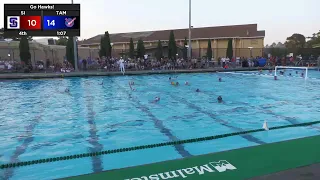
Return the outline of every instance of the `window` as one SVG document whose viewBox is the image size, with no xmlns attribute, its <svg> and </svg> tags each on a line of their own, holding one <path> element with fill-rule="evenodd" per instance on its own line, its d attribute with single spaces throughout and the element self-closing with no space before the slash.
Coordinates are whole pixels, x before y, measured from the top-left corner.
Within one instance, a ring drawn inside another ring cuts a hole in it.
<svg viewBox="0 0 320 180">
<path fill-rule="evenodd" d="M 258 44 L 258 40 L 251 40 L 251 44 Z"/>
</svg>

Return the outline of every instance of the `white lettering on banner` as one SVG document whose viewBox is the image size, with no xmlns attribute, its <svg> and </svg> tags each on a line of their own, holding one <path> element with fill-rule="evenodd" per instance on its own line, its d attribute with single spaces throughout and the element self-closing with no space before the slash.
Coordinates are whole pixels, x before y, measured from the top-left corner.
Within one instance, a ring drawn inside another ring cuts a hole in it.
<svg viewBox="0 0 320 180">
<path fill-rule="evenodd" d="M 217 171 L 222 172 L 226 171 L 227 169 L 230 170 L 234 170 L 237 168 L 235 167 L 231 164 L 228 162 L 224 160 L 222 160 L 218 162 L 210 162 L 209 164 L 217 170 Z"/>
<path fill-rule="evenodd" d="M 139 178 L 134 178 L 124 179 L 127 180 L 161 180 L 174 179 L 179 177 L 183 178 L 187 178 L 188 176 L 193 174 L 202 175 L 206 173 L 219 172 L 224 172 L 227 170 L 236 170 L 237 168 L 227 161 L 225 160 L 221 160 L 216 162 L 214 161 L 210 162 L 207 164 L 196 166 L 189 168 L 180 169 L 162 173 L 154 174 L 147 176 L 143 176 Z"/>
</svg>

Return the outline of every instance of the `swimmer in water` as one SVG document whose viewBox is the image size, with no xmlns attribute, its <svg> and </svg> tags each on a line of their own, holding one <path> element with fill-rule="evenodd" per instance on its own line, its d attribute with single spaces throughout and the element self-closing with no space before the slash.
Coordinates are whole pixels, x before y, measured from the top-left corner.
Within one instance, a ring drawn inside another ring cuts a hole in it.
<svg viewBox="0 0 320 180">
<path fill-rule="evenodd" d="M 155 97 L 155 100 L 153 102 L 155 103 L 161 100 L 160 99 L 159 97 Z"/>
<path fill-rule="evenodd" d="M 66 88 L 65 91 L 65 93 L 70 93 L 70 92 L 69 88 Z"/>
<path fill-rule="evenodd" d="M 185 85 L 189 85 L 189 82 L 187 81 L 186 80 Z"/>
<path fill-rule="evenodd" d="M 135 91 L 135 88 L 132 87 L 133 83 L 134 82 L 129 82 L 129 86 L 132 91 Z"/>
<path fill-rule="evenodd" d="M 304 73 L 301 73 L 301 77 L 304 77 Z"/>
<path fill-rule="evenodd" d="M 222 78 L 219 78 L 219 82 L 222 82 Z"/>
<path fill-rule="evenodd" d="M 196 89 L 196 92 L 200 92 L 200 90 L 198 89 Z"/>
<path fill-rule="evenodd" d="M 290 74 L 289 72 L 289 76 L 292 76 L 291 72 Z"/>
<path fill-rule="evenodd" d="M 177 87 L 179 84 L 179 82 L 176 82 Z"/>
<path fill-rule="evenodd" d="M 217 99 L 220 104 L 222 101 L 222 97 L 220 95 Z"/>
<path fill-rule="evenodd" d="M 169 77 L 169 81 L 170 80 L 173 78 Z"/>
<path fill-rule="evenodd" d="M 298 74 L 298 71 L 296 71 L 296 74 Z"/>
</svg>

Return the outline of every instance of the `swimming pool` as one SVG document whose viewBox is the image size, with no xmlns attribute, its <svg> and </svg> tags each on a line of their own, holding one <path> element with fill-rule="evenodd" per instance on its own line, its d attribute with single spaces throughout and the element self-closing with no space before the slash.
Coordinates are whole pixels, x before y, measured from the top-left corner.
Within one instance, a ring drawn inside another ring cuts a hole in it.
<svg viewBox="0 0 320 180">
<path fill-rule="evenodd" d="M 260 74 L 259 72 L 243 72 L 188 74 L 108 77 L 74 78 L 43 80 L 25 80 L 0 82 L 0 148 L 0 164 L 31 160 L 105 150 L 191 138 L 229 133 L 239 131 L 261 128 L 263 123 L 266 119 L 270 126 L 275 126 L 315 121 L 320 117 L 320 72 L 310 70 L 307 81 L 292 72 L 292 76 L 280 76 L 278 81 L 273 81 L 273 75 L 265 71 Z M 300 127 L 255 133 L 243 136 L 236 136 L 203 142 L 157 148 L 63 161 L 0 170 L 0 177 L 7 179 L 52 179 L 73 176 L 106 170 L 150 163 L 209 153 L 315 135 L 320 134 L 320 125 L 309 127 Z M 171 86 L 168 77 L 179 76 L 176 80 L 182 84 L 178 87 Z M 132 79 L 135 83 L 136 92 L 132 92 L 127 84 Z M 217 103 L 216 99 L 220 94 L 223 98 L 225 103 Z M 160 103 L 151 103 L 155 96 L 161 97 Z M 70 88 L 70 95 L 63 92 L 66 87 Z M 183 85 L 186 80 L 192 85 L 188 86 Z M 202 91 L 198 93 L 194 92 L 198 87 Z M 218 77 L 222 78 L 223 82 L 217 82 Z"/>
</svg>

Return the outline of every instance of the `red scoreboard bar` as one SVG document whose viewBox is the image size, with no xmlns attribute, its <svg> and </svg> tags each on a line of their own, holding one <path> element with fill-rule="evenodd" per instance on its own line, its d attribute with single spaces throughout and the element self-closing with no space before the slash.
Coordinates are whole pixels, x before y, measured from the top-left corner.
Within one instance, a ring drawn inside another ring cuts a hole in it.
<svg viewBox="0 0 320 180">
<path fill-rule="evenodd" d="M 20 30 L 41 30 L 41 22 L 42 24 L 41 16 L 20 16 Z"/>
</svg>

